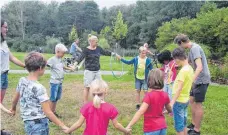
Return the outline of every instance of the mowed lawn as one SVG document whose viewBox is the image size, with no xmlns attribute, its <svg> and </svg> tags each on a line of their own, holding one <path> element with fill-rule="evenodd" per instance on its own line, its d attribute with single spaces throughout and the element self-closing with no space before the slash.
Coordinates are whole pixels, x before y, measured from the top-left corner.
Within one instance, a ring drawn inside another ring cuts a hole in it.
<svg viewBox="0 0 228 135">
<path fill-rule="evenodd" d="M 122 68 L 122 63 L 119 61 L 115 59 L 112 59 L 112 67 L 110 67 L 110 61 L 111 57 L 109 56 L 101 56 L 100 58 L 101 70 L 107 70 L 122 71 L 123 68 L 124 71 L 128 71 L 131 67 L 132 69 L 132 66 L 126 65 L 124 64 Z M 16 57 L 23 62 L 25 57 L 28 53 L 18 52 L 12 52 L 15 57 Z M 18 66 L 11 62 L 10 65 L 10 69 L 13 70 L 23 70 L 23 68 Z M 56 54 L 49 54 L 43 53 L 44 57 L 47 59 L 55 55 Z M 71 55 L 67 54 L 63 57 L 71 57 Z M 132 58 L 130 57 L 125 57 L 125 59 L 129 60 Z"/>
<path fill-rule="evenodd" d="M 228 135 L 228 93 L 228 86 L 210 86 L 208 90 L 207 97 L 205 104 L 204 103 L 205 113 L 204 120 L 202 124 L 202 135 Z M 124 125 L 122 126 L 127 126 L 128 123 L 132 118 L 136 111 L 135 108 L 135 100 L 134 81 L 133 76 L 129 75 L 125 75 L 120 79 L 116 79 L 111 76 L 103 76 L 103 79 L 107 81 L 110 87 L 108 94 L 106 97 L 106 101 L 112 103 L 118 108 L 119 112 L 118 121 Z M 74 122 L 78 120 L 80 114 L 79 110 L 82 103 L 83 76 L 79 75 L 66 75 L 65 80 L 63 84 L 63 94 L 62 99 L 58 102 L 57 111 L 62 117 L 61 119 L 67 126 L 71 126 Z M 19 104 L 18 104 L 16 117 L 10 117 L 2 112 L 1 119 L 1 124 L 2 128 L 10 131 L 16 135 L 24 135 L 24 127 L 22 119 L 20 117 Z M 7 91 L 4 101 L 5 106 L 9 108 L 11 105 L 13 97 L 15 93 L 15 89 L 18 82 L 19 78 L 27 75 L 23 74 L 9 74 L 9 88 Z M 132 135 L 143 135 L 143 118 L 133 127 Z M 173 126 L 173 120 L 171 116 L 166 116 L 168 125 L 168 135 L 174 135 L 175 133 Z M 50 135 L 63 135 L 60 129 L 52 123 L 50 123 Z M 40 82 L 47 88 L 48 95 L 49 93 L 49 75 L 45 75 L 40 78 Z M 114 128 L 110 121 L 110 124 L 108 130 L 108 135 L 117 135 L 122 134 Z M 84 124 L 80 129 L 72 134 L 76 135 L 82 134 L 85 124 Z M 190 120 L 190 115 L 188 115 L 188 123 Z"/>
</svg>

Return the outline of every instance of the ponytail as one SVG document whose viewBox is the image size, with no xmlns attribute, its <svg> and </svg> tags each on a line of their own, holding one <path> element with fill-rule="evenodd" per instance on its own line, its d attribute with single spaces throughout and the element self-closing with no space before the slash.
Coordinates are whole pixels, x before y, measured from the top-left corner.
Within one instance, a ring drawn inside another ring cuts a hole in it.
<svg viewBox="0 0 228 135">
<path fill-rule="evenodd" d="M 97 96 L 99 95 L 95 95 L 93 99 L 93 104 L 95 108 L 100 108 L 101 101 L 100 97 Z"/>
</svg>

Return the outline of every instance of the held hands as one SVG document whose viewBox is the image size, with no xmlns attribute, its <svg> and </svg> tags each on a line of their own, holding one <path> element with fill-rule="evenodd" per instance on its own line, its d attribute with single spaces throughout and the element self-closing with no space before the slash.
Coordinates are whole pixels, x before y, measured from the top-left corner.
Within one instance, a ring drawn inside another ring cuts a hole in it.
<svg viewBox="0 0 228 135">
<path fill-rule="evenodd" d="M 61 127 L 62 131 L 67 134 L 71 133 L 69 131 L 69 127 L 68 127 L 64 125 L 64 126 Z"/>
<path fill-rule="evenodd" d="M 120 55 L 116 54 L 116 58 L 119 60 L 121 60 L 122 57 Z"/>
<path fill-rule="evenodd" d="M 126 131 L 125 135 L 131 135 L 132 134 L 131 131 L 132 131 L 131 127 L 128 126 L 125 128 L 127 132 Z"/>
</svg>

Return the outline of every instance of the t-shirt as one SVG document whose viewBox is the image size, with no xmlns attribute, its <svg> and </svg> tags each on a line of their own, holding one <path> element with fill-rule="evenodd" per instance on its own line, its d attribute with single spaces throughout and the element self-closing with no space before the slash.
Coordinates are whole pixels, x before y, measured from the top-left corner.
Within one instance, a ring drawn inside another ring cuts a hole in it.
<svg viewBox="0 0 228 135">
<path fill-rule="evenodd" d="M 142 59 L 143 58 L 138 57 L 138 66 L 136 76 L 137 79 L 144 80 L 145 78 L 145 74 L 146 62 L 146 58 Z"/>
<path fill-rule="evenodd" d="M 73 42 L 70 49 L 70 54 L 75 54 L 77 50 L 76 45 L 78 45 L 74 42 Z"/>
<path fill-rule="evenodd" d="M 203 50 L 198 44 L 194 43 L 193 43 L 191 48 L 190 51 L 189 55 L 189 59 L 193 66 L 194 70 L 197 68 L 195 61 L 197 58 L 201 58 L 202 62 L 203 69 L 197 78 L 194 83 L 197 84 L 209 84 L 210 82 L 210 72 L 208 67 L 207 60 L 205 54 Z"/>
<path fill-rule="evenodd" d="M 170 61 L 166 66 L 165 63 L 161 69 L 164 73 L 164 81 L 166 84 L 170 84 L 170 83 L 174 82 L 174 81 L 176 77 L 177 72 L 176 68 L 177 66 L 174 60 Z"/>
<path fill-rule="evenodd" d="M 102 55 L 111 56 L 111 52 L 103 50 L 101 47 L 97 46 L 95 50 L 91 50 L 87 48 L 85 48 L 80 56 L 76 61 L 79 63 L 85 58 L 85 69 L 91 71 L 99 71 L 100 69 L 100 56 Z"/>
<path fill-rule="evenodd" d="M 0 46 L 1 56 L 0 67 L 1 65 L 1 74 L 9 70 L 9 60 L 10 52 L 7 44 L 6 41 L 2 41 L 4 42 L 1 42 Z"/>
<path fill-rule="evenodd" d="M 86 121 L 86 127 L 84 131 L 83 135 L 107 135 L 107 130 L 109 122 L 109 120 L 112 120 L 116 118 L 118 114 L 118 112 L 116 108 L 111 104 L 107 103 L 102 103 L 99 109 L 94 107 L 92 102 L 89 102 L 82 107 L 80 111 L 83 116 L 85 117 Z"/>
<path fill-rule="evenodd" d="M 143 100 L 143 102 L 147 103 L 149 106 L 147 110 L 144 114 L 144 132 L 150 132 L 162 129 L 167 127 L 165 118 L 163 114 L 163 110 L 165 106 L 165 105 L 170 103 L 170 100 L 167 93 L 161 90 L 162 91 L 156 91 L 152 90 L 152 91 L 147 93 Z"/>
<path fill-rule="evenodd" d="M 189 65 L 184 65 L 186 66 L 182 67 L 178 74 L 174 83 L 173 88 L 172 95 L 174 96 L 176 93 L 177 88 L 178 90 L 178 81 L 182 81 L 183 83 L 183 87 L 179 96 L 177 100 L 176 101 L 183 103 L 185 103 L 189 101 L 189 94 L 192 86 L 194 73 L 193 68 Z"/>
<path fill-rule="evenodd" d="M 20 111 L 23 121 L 30 120 L 45 118 L 46 116 L 43 111 L 42 108 L 41 103 L 46 101 L 50 99 L 49 98 L 46 92 L 46 90 L 44 86 L 37 81 L 31 81 L 24 77 L 21 77 L 17 86 L 16 91 L 20 93 Z"/>
<path fill-rule="evenodd" d="M 50 67 L 51 76 L 50 83 L 62 83 L 64 78 L 64 65 L 62 59 L 55 56 L 51 57 L 49 60 L 48 58 L 47 65 L 51 66 Z"/>
</svg>

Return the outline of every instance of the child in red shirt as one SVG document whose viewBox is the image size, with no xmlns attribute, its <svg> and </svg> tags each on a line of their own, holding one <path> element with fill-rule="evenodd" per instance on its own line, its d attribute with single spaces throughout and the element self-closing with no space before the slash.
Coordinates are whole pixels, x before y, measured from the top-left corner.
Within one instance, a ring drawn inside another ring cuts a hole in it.
<svg viewBox="0 0 228 135">
<path fill-rule="evenodd" d="M 84 131 L 83 135 L 107 135 L 107 130 L 109 122 L 111 119 L 114 126 L 114 127 L 120 131 L 125 133 L 126 134 L 130 133 L 131 129 L 127 130 L 117 121 L 118 111 L 113 105 L 104 101 L 105 94 L 107 93 L 108 86 L 105 81 L 98 79 L 96 79 L 91 83 L 90 87 L 90 91 L 93 97 L 93 102 L 89 102 L 82 107 L 80 111 L 81 115 L 78 121 L 70 127 L 70 129 L 66 132 L 70 133 L 77 129 L 86 121 L 86 127 Z"/>
<path fill-rule="evenodd" d="M 163 91 L 164 83 L 163 79 L 163 75 L 162 71 L 158 69 L 155 69 L 150 72 L 148 82 L 148 86 L 151 90 L 151 92 L 148 92 L 144 99 L 142 104 L 140 108 L 136 113 L 130 123 L 128 124 L 127 129 L 131 129 L 132 126 L 140 119 L 141 115 L 144 115 L 144 135 L 155 135 L 153 134 L 160 135 L 166 135 L 166 129 L 167 127 L 165 118 L 163 114 L 163 110 L 164 106 L 170 113 L 172 110 L 170 105 L 170 101 L 167 93 Z"/>
</svg>

